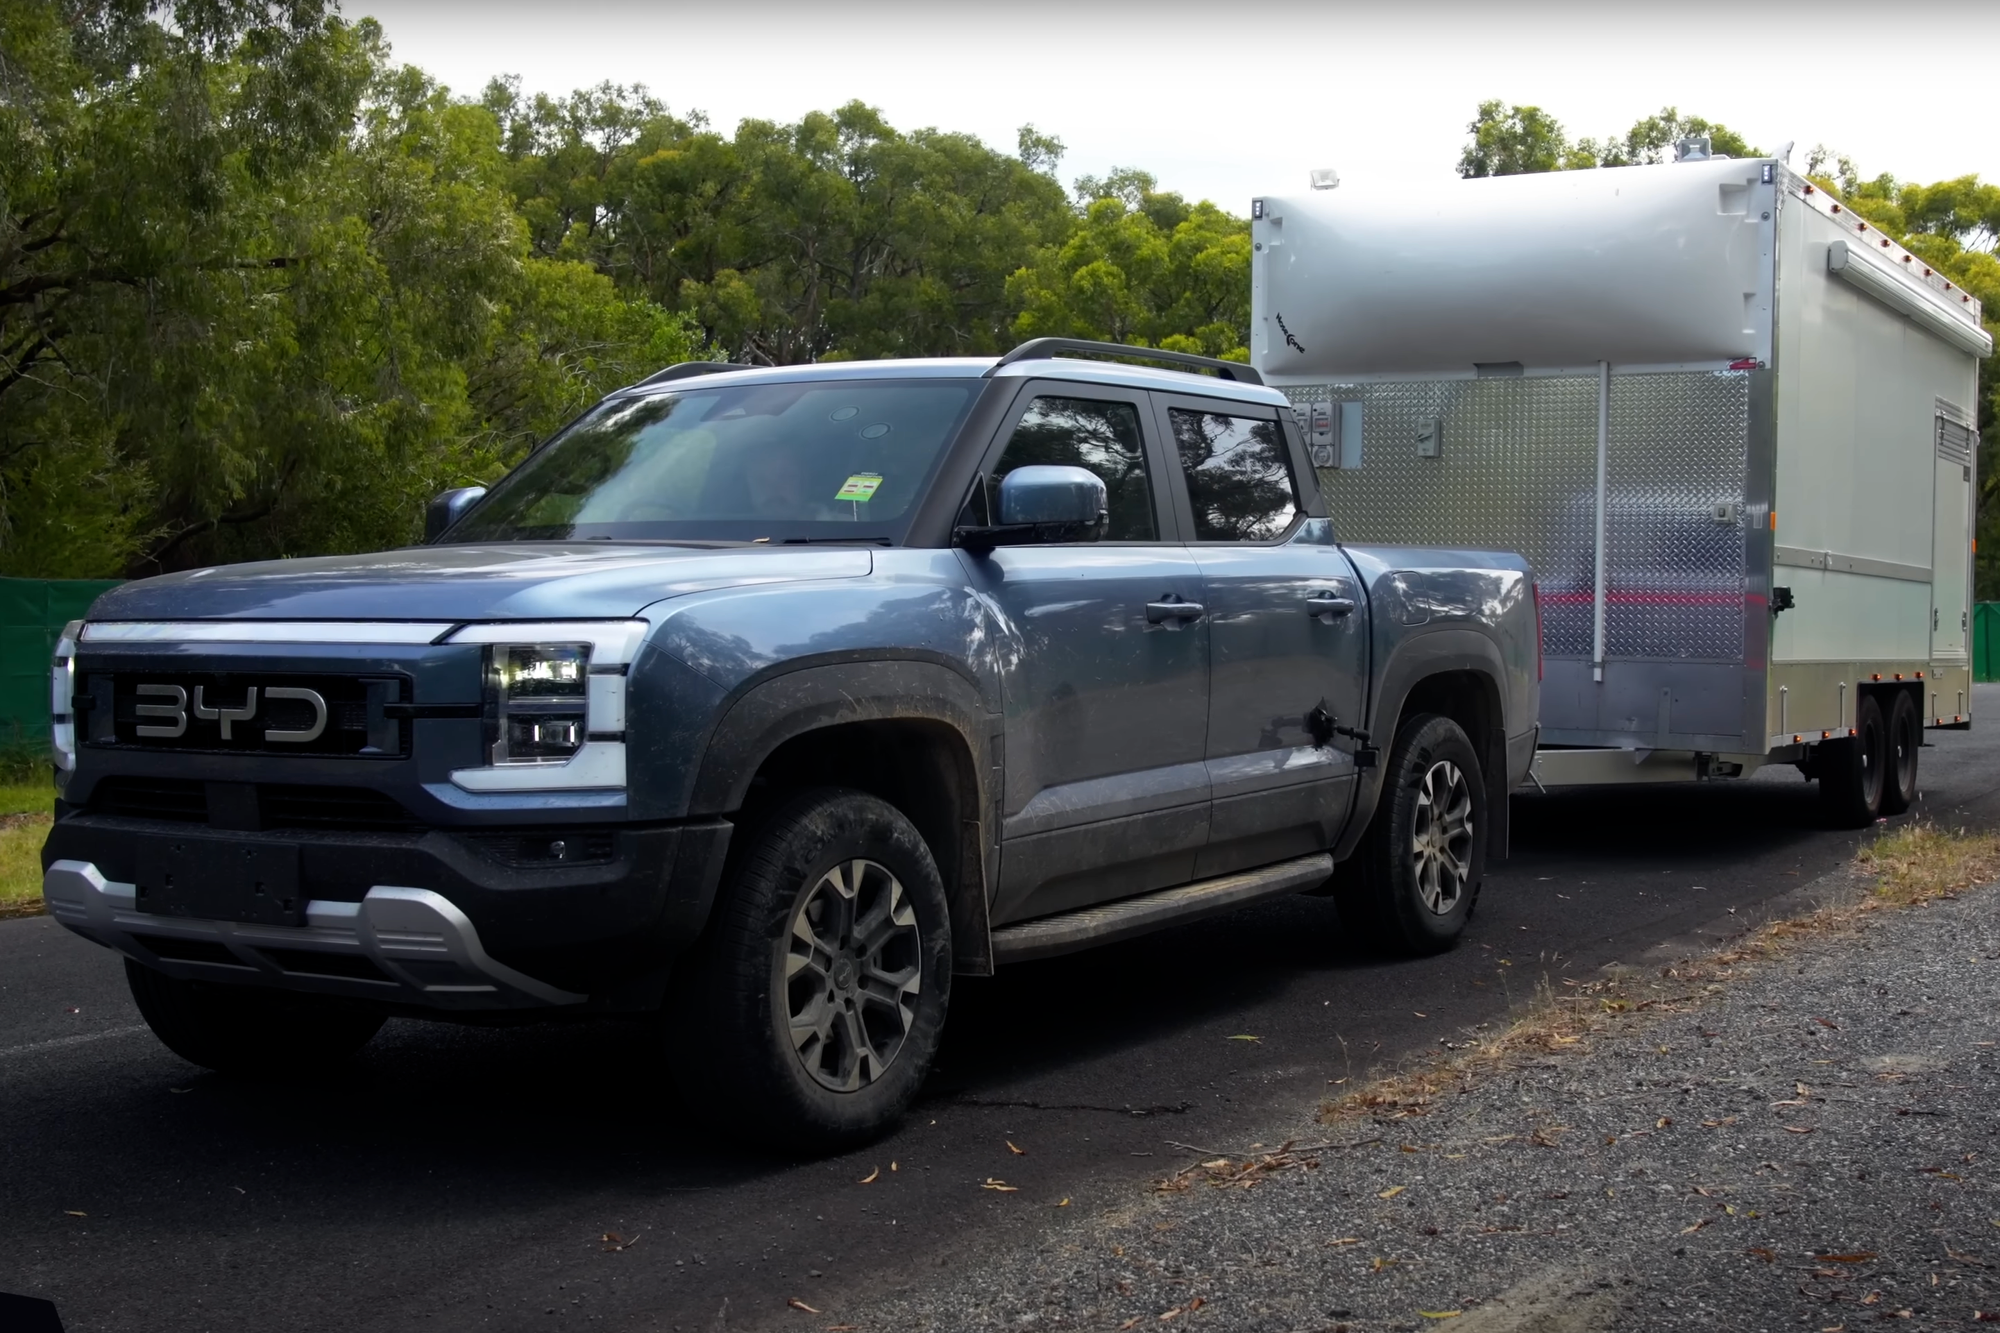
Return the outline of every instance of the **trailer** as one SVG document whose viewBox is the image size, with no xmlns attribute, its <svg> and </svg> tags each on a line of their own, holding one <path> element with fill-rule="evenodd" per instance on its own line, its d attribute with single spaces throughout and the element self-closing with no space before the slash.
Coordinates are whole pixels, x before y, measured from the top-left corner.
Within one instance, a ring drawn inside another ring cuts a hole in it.
<svg viewBox="0 0 2000 1333">
<path fill-rule="evenodd" d="M 1775 762 L 1800 765 L 1840 821 L 1857 824 L 1909 806 L 1923 728 L 1969 727 L 1976 361 L 1993 350 L 1978 302 L 1777 159 L 1703 159 L 1670 164 L 1462 181 L 1417 189 L 1321 188 L 1252 202 L 1252 364 L 1292 401 L 1341 540 L 1514 549 L 1537 570 L 1545 661 L 1535 786 L 1694 780 L 1741 775 Z"/>
</svg>

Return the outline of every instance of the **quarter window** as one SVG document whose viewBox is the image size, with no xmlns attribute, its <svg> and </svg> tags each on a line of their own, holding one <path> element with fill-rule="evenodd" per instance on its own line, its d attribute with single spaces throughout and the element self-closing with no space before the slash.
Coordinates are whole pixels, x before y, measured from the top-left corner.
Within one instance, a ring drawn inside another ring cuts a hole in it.
<svg viewBox="0 0 2000 1333">
<path fill-rule="evenodd" d="M 1289 527 L 1298 511 L 1298 495 L 1279 422 L 1171 407 L 1169 417 L 1178 455 L 1186 478 L 1197 540 L 1242 542 L 1273 540 Z"/>
<path fill-rule="evenodd" d="M 1128 403 L 1060 397 L 1037 397 L 1019 421 L 990 476 L 990 487 L 996 494 L 999 481 L 1015 468 L 1033 464 L 1078 466 L 1102 478 L 1107 489 L 1108 523 L 1105 541 L 1150 541 L 1159 539 L 1137 408 Z"/>
</svg>

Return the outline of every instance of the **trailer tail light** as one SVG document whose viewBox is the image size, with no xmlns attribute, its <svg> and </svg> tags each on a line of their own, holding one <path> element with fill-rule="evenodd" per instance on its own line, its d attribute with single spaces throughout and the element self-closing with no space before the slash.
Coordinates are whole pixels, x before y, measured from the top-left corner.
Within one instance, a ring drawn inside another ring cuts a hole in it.
<svg viewBox="0 0 2000 1333">
<path fill-rule="evenodd" d="M 1542 615 L 1538 581 L 1531 581 L 1531 592 L 1535 614 L 1537 662 L 1537 680 L 1539 684 L 1543 679 L 1543 638 Z"/>
<path fill-rule="evenodd" d="M 1727 368 L 1733 370 L 1755 370 L 1761 368 L 1762 363 L 1755 358 L 1743 358 L 1732 361 Z"/>
</svg>

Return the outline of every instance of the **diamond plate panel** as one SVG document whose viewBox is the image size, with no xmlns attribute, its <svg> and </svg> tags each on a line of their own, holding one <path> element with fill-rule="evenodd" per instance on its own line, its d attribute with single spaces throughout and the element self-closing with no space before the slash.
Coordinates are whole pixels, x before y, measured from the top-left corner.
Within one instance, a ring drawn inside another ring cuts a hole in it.
<svg viewBox="0 0 2000 1333">
<path fill-rule="evenodd" d="M 1341 540 L 1517 550 L 1531 562 L 1542 592 L 1544 648 L 1552 656 L 1590 653 L 1597 383 L 1592 377 L 1331 384 L 1285 389 L 1294 402 L 1326 399 L 1363 402 L 1363 461 L 1359 470 L 1319 470 L 1319 482 Z M 1433 422 L 1438 423 L 1438 457 L 1419 456 L 1419 438 Z"/>
<path fill-rule="evenodd" d="M 1731 372 L 1684 372 L 1611 378 L 1608 461 L 1606 656 L 1739 662 L 1743 656 L 1746 535 L 1742 520 L 1749 408 L 1749 376 Z M 1728 506 L 1728 519 L 1718 521 L 1717 506 Z"/>
<path fill-rule="evenodd" d="M 1597 379 L 1585 376 L 1296 386 L 1283 390 L 1293 402 L 1362 401 L 1364 458 L 1359 470 L 1319 470 L 1319 481 L 1340 538 L 1353 542 L 1483 547 L 1519 551 L 1532 563 L 1542 594 L 1544 647 L 1549 656 L 1589 657 L 1592 646 Z M 1748 377 L 1740 373 L 1688 372 L 1612 377 L 1607 489 L 1607 656 L 1741 661 L 1745 539 L 1741 523 L 1717 524 L 1715 504 L 1742 505 L 1748 416 Z M 1435 427 L 1437 457 L 1420 456 L 1419 447 Z"/>
</svg>

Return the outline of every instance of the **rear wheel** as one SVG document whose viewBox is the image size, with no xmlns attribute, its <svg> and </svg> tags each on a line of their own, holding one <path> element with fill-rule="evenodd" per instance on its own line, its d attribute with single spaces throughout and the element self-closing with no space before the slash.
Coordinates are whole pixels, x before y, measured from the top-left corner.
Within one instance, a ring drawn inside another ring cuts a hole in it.
<svg viewBox="0 0 2000 1333">
<path fill-rule="evenodd" d="M 1856 709 L 1855 735 L 1845 739 L 1820 743 L 1817 767 L 1821 804 L 1831 822 L 1839 827 L 1858 828 L 1870 824 L 1882 813 L 1886 783 L 1887 731 L 1881 708 L 1873 695 L 1863 695 Z"/>
<path fill-rule="evenodd" d="M 1452 719 L 1420 714 L 1400 726 L 1384 774 L 1384 787 L 1372 823 L 1354 857 L 1339 871 L 1334 892 L 1343 920 L 1376 948 L 1396 953 L 1429 955 L 1452 947 L 1474 909 L 1483 876 L 1487 821 L 1486 790 L 1477 754 L 1462 729 Z"/>
<path fill-rule="evenodd" d="M 349 1060 L 385 1023 L 384 1015 L 334 999 L 265 989 L 174 979 L 128 958 L 125 965 L 131 993 L 144 1020 L 161 1041 L 183 1059 L 218 1072 L 258 1076 L 304 1074 Z"/>
<path fill-rule="evenodd" d="M 685 1103 L 720 1129 L 762 1146 L 820 1152 L 867 1140 L 891 1128 L 921 1086 L 934 1056 L 947 1009 L 951 976 L 949 917 L 941 881 L 929 849 L 906 817 L 889 804 L 858 791 L 828 789 L 805 793 L 776 811 L 752 835 L 706 937 L 678 979 L 675 998 L 662 1015 L 662 1038 Z"/>
<path fill-rule="evenodd" d="M 1918 768 L 1922 731 L 1918 708 L 1909 690 L 1898 690 L 1888 711 L 1885 784 L 1881 809 L 1885 815 L 1903 814 L 1914 804 L 1918 793 Z"/>
</svg>

